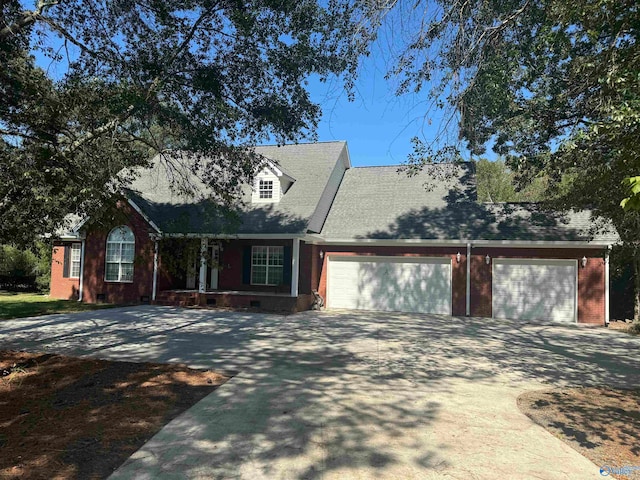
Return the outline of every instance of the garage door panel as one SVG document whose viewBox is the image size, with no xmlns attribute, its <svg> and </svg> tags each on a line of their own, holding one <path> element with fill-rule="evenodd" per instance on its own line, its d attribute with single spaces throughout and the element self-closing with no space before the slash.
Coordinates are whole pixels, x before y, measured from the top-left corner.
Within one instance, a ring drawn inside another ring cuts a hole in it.
<svg viewBox="0 0 640 480">
<path fill-rule="evenodd" d="M 510 261 L 495 259 L 493 267 L 493 318 L 505 318 L 529 320 L 547 320 L 571 322 L 575 321 L 576 291 L 576 262 L 571 260 L 565 261 Z"/>
<path fill-rule="evenodd" d="M 421 312 L 451 314 L 451 267 L 449 259 L 407 260 L 374 260 L 351 257 L 347 259 L 330 259 L 329 271 L 328 300 L 330 307 L 367 310 Z"/>
</svg>

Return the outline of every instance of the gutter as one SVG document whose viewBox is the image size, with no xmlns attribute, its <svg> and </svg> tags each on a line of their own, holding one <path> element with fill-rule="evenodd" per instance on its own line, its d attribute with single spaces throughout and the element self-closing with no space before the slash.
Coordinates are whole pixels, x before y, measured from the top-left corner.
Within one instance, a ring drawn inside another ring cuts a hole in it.
<svg viewBox="0 0 640 480">
<path fill-rule="evenodd" d="M 516 240 L 473 240 L 469 239 L 449 240 L 411 239 L 372 239 L 368 238 L 358 239 L 351 238 L 339 239 L 329 239 L 317 234 L 307 234 L 305 241 L 318 245 L 368 245 L 391 246 L 423 246 L 444 247 L 470 244 L 474 247 L 501 247 L 524 248 L 556 248 L 560 247 L 575 248 L 586 248 L 601 249 L 610 245 L 608 243 L 598 242 L 574 241 L 538 241 Z"/>
</svg>

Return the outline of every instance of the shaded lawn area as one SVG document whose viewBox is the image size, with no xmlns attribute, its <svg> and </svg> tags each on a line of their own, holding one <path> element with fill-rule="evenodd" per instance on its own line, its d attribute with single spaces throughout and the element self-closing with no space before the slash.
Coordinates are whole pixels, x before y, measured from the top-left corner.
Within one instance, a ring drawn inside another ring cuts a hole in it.
<svg viewBox="0 0 640 480">
<path fill-rule="evenodd" d="M 173 365 L 108 361 L 48 354 L 35 354 L 12 351 L 0 351 L 0 474 L 1 479 L 35 478 L 50 479 L 103 479 L 107 477 L 167 423 L 229 379 L 215 372 L 194 370 L 181 365 Z"/>
<path fill-rule="evenodd" d="M 0 292 L 0 320 L 5 320 L 9 319 L 60 313 L 65 313 L 86 311 L 112 307 L 116 305 L 102 304 L 88 304 L 72 300 L 61 300 L 49 298 L 48 296 L 31 293 L 22 293 Z"/>
<path fill-rule="evenodd" d="M 640 389 L 630 390 L 591 387 L 586 388 L 557 389 L 528 392 L 518 397 L 518 405 L 521 411 L 552 434 L 566 443 L 600 467 L 640 467 Z M 611 474 L 612 478 L 640 479 L 640 468 L 622 476 Z"/>
</svg>

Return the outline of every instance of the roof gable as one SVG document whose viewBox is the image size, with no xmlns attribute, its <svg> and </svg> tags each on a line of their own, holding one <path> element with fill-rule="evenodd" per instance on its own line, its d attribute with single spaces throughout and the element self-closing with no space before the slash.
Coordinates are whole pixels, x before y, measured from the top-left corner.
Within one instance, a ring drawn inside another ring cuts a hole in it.
<svg viewBox="0 0 640 480">
<path fill-rule="evenodd" d="M 311 225 L 323 225 L 328 209 L 318 209 L 318 205 L 330 204 L 337 187 L 333 190 L 327 186 L 338 164 L 342 170 L 347 168 L 344 158 L 348 158 L 346 142 L 327 142 L 323 143 L 255 147 L 255 152 L 267 158 L 266 167 L 291 183 L 286 189 L 278 202 L 252 204 L 252 185 L 243 185 L 240 199 L 233 211 L 222 209 L 214 202 L 207 198 L 207 189 L 203 182 L 186 172 L 183 181 L 191 182 L 203 194 L 196 198 L 188 197 L 174 190 L 170 181 L 156 157 L 150 169 L 141 170 L 137 179 L 132 185 L 130 195 L 138 206 L 166 233 L 218 234 L 239 233 L 255 234 L 264 233 L 306 233 Z M 327 201 L 326 196 L 332 197 Z"/>
</svg>

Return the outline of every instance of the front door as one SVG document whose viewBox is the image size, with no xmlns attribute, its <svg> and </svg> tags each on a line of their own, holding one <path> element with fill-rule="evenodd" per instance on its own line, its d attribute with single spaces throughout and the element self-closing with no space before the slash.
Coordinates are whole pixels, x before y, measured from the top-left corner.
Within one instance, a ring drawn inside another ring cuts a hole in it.
<svg viewBox="0 0 640 480">
<path fill-rule="evenodd" d="M 192 290 L 196 289 L 197 281 L 199 274 L 199 259 L 194 255 L 195 258 L 190 258 L 188 265 L 186 279 L 186 289 Z"/>
<path fill-rule="evenodd" d="M 220 257 L 219 250 L 219 245 L 213 245 L 209 247 L 209 260 L 208 273 L 209 271 L 208 279 L 208 283 L 207 290 L 218 290 L 218 275 L 219 271 L 217 267 L 219 266 Z"/>
</svg>

